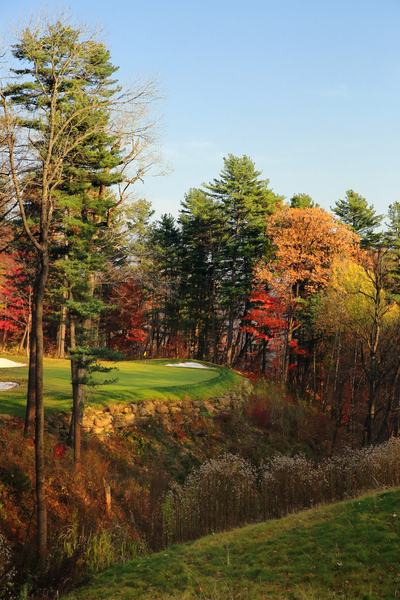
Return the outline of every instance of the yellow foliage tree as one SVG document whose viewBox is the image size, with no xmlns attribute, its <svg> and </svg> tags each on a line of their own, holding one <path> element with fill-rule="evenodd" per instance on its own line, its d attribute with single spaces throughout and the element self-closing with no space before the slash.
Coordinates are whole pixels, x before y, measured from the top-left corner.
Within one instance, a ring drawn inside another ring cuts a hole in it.
<svg viewBox="0 0 400 600">
<path fill-rule="evenodd" d="M 393 408 L 394 395 L 400 373 L 400 308 L 385 290 L 387 283 L 390 278 L 390 271 L 387 266 L 385 249 L 363 254 L 359 263 L 348 259 L 337 261 L 334 267 L 331 281 L 326 290 L 319 317 L 319 327 L 325 329 L 330 327 L 340 332 L 351 333 L 359 349 L 363 371 L 368 383 L 368 397 L 363 439 L 365 444 L 370 445 L 373 440 L 374 428 L 376 433 L 376 441 L 380 441 Z"/>
</svg>

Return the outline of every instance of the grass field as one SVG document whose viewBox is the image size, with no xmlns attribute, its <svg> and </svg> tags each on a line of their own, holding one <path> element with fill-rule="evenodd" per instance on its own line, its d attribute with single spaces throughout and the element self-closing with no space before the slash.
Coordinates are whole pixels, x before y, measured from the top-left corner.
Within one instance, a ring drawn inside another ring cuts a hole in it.
<svg viewBox="0 0 400 600">
<path fill-rule="evenodd" d="M 67 596 L 68 600 L 186 600 L 198 598 L 205 600 L 261 600 L 270 599 L 309 600 L 324 600 L 336 598 L 352 598 L 360 600 L 393 599 L 400 595 L 400 489 L 328 506 L 321 507 L 284 518 L 235 530 L 228 533 L 214 535 L 124 564 L 94 577 L 91 585 Z"/>
<path fill-rule="evenodd" d="M 222 395 L 240 383 L 241 376 L 226 368 L 218 367 L 209 370 L 203 369 L 175 368 L 164 365 L 183 361 L 171 359 L 159 360 L 123 362 L 116 363 L 117 370 L 107 374 L 103 379 L 118 379 L 117 383 L 87 389 L 87 403 L 96 406 L 107 406 L 111 404 L 146 400 L 202 399 Z M 72 402 L 70 360 L 44 359 L 44 383 L 45 411 L 50 412 L 56 410 L 70 410 Z M 28 371 L 27 367 L 0 369 L 0 381 L 14 381 L 20 383 L 20 387 L 7 391 L 0 392 L 0 412 L 23 417 L 25 411 Z M 2 355 L 6 358 L 21 362 L 27 362 L 22 357 Z"/>
</svg>

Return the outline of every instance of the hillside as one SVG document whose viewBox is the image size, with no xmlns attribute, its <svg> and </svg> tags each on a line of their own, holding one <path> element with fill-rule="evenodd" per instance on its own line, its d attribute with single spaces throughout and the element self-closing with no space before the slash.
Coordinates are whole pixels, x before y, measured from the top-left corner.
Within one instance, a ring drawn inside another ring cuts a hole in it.
<svg viewBox="0 0 400 600">
<path fill-rule="evenodd" d="M 200 411 L 191 413 L 189 420 L 178 413 L 167 428 L 160 413 L 106 436 L 84 435 L 82 464 L 78 473 L 73 469 L 73 451 L 48 430 L 45 435 L 45 447 L 50 550 L 45 573 L 36 571 L 35 534 L 35 480 L 33 440 L 23 438 L 23 420 L 17 417 L 0 419 L 0 541 L 3 545 L 0 575 L 3 579 L 12 565 L 16 598 L 24 588 L 29 599 L 51 598 L 87 582 L 89 575 L 117 565 L 112 577 L 122 581 L 118 594 L 100 575 L 96 575 L 93 596 L 76 595 L 77 598 L 146 598 L 222 600 L 266 597 L 257 593 L 257 583 L 268 594 L 285 593 L 287 598 L 313 598 L 307 586 L 319 581 L 315 598 L 326 597 L 326 582 L 339 585 L 356 580 L 365 594 L 375 592 L 376 581 L 384 580 L 386 596 L 370 595 L 365 598 L 391 597 L 387 589 L 389 579 L 381 575 L 397 565 L 386 547 L 375 579 L 365 580 L 362 569 L 371 568 L 380 536 L 397 529 L 395 500 L 375 501 L 374 507 L 384 506 L 388 513 L 375 518 L 364 501 L 354 501 L 345 512 L 347 521 L 335 507 L 333 514 L 307 512 L 305 517 L 294 517 L 213 536 L 181 546 L 170 546 L 174 542 L 197 539 L 206 533 L 251 523 L 355 495 L 383 485 L 399 485 L 400 444 L 394 439 L 373 451 L 345 451 L 350 439 L 344 427 L 335 432 L 329 419 L 305 403 L 293 402 L 278 386 L 266 385 L 252 395 L 245 406 L 216 414 Z M 213 478 L 210 484 L 219 486 L 219 472 L 233 492 L 224 495 L 232 503 L 242 480 L 224 457 L 234 455 L 249 474 L 246 494 L 255 500 L 255 511 L 237 515 L 237 520 L 225 527 L 223 517 L 216 528 L 199 521 L 199 529 L 185 530 L 184 523 L 194 525 L 198 497 L 203 512 L 218 520 L 217 505 L 213 507 L 201 500 L 201 486 L 209 484 L 203 475 L 208 469 Z M 350 524 L 365 551 L 353 563 L 342 555 Z M 370 526 L 390 522 L 392 529 L 371 529 L 371 536 L 360 537 L 358 530 L 364 521 Z M 319 551 L 319 560 L 312 572 L 301 548 L 309 545 L 309 559 Z M 176 505 L 165 503 L 169 489 L 178 491 Z M 111 507 L 108 512 L 105 500 L 105 484 L 111 488 Z M 331 527 L 324 531 L 322 523 L 332 523 L 339 518 L 334 538 Z M 187 486 L 194 468 L 198 474 L 194 487 Z M 173 531 L 166 510 L 174 510 Z M 100 596 L 99 587 L 110 591 L 110 596 Z M 338 568 L 350 564 L 349 574 Z M 9 548 L 11 560 L 7 562 L 5 549 Z M 315 539 L 325 541 L 314 548 Z M 143 577 L 144 568 L 152 577 Z M 338 546 L 330 547 L 333 538 Z"/>
<path fill-rule="evenodd" d="M 148 600 L 156 598 L 160 600 L 187 600 L 196 598 L 219 600 L 241 599 L 262 600 L 266 598 L 297 600 L 305 599 L 352 598 L 371 600 L 381 598 L 395 598 L 400 592 L 400 569 L 399 554 L 400 532 L 400 489 L 305 511 L 285 518 L 209 536 L 194 542 L 176 546 L 159 553 L 135 559 L 94 577 L 88 586 L 63 598 L 70 600 Z"/>
</svg>

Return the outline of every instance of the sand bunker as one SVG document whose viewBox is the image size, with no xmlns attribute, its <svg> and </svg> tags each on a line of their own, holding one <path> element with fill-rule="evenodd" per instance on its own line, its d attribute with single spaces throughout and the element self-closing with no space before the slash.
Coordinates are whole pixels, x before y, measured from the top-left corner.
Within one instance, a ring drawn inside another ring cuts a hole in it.
<svg viewBox="0 0 400 600">
<path fill-rule="evenodd" d="M 27 364 L 25 363 L 17 362 L 9 360 L 4 358 L 0 358 L 0 368 L 7 368 L 20 367 L 27 366 Z"/>
<path fill-rule="evenodd" d="M 173 367 L 179 367 L 192 368 L 209 369 L 213 369 L 213 368 L 199 363 L 189 362 L 184 362 L 186 363 L 167 364 L 164 366 Z"/>
<path fill-rule="evenodd" d="M 0 391 L 6 391 L 14 388 L 19 386 L 19 384 L 15 382 L 0 382 Z"/>
<path fill-rule="evenodd" d="M 27 366 L 27 364 L 10 360 L 4 358 L 0 358 L 0 368 L 11 368 Z M 0 382 L 0 391 L 6 391 L 19 386 L 19 383 L 13 382 Z"/>
</svg>

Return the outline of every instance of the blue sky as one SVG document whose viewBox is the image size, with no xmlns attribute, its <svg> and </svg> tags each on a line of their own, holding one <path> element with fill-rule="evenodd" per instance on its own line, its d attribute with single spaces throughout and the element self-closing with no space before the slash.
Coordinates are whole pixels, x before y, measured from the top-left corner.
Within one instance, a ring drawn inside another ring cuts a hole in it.
<svg viewBox="0 0 400 600">
<path fill-rule="evenodd" d="M 276 192 L 290 198 L 294 193 L 305 192 L 327 209 L 351 188 L 365 197 L 382 215 L 391 203 L 400 199 L 400 0 L 273 0 L 213 0 L 182 0 L 136 2 L 120 0 L 72 0 L 66 5 L 85 21 L 103 23 L 107 32 L 106 41 L 111 51 L 113 63 L 120 66 L 119 77 L 123 80 L 140 74 L 160 73 L 167 99 L 162 108 L 165 126 L 162 148 L 165 159 L 172 162 L 174 170 L 168 177 L 147 180 L 137 191 L 152 202 L 157 216 L 166 212 L 178 216 L 180 202 L 188 190 L 218 177 L 227 153 L 249 156 Z M 16 0 L 12 3 L 1 0 L 3 23 L 39 4 Z"/>
</svg>

